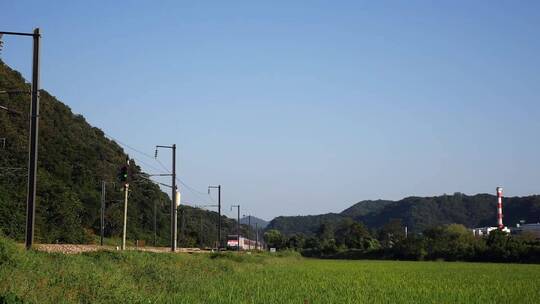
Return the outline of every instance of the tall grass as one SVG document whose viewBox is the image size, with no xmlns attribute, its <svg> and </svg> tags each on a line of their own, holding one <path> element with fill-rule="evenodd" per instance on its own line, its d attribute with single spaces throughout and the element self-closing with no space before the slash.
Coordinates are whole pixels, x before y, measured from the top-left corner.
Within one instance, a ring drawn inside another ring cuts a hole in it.
<svg viewBox="0 0 540 304">
<path fill-rule="evenodd" d="M 10 241 L 0 238 L 0 302 L 17 303 L 134 303 L 306 303 L 373 303 L 538 303 L 540 299 L 540 265 L 425 262 L 361 261 L 342 261 L 307 259 L 292 253 L 285 253 L 280 256 L 268 254 L 241 254 L 231 253 L 209 254 L 174 254 L 139 252 L 97 252 L 73 255 L 50 254 L 39 252 L 27 252 Z"/>
</svg>

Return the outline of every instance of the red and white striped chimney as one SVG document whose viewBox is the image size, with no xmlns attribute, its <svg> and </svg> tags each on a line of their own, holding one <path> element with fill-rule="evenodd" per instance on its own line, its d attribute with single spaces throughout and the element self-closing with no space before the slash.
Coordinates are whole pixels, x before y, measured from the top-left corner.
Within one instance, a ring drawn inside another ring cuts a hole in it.
<svg viewBox="0 0 540 304">
<path fill-rule="evenodd" d="M 502 217 L 503 219 L 502 205 L 502 201 L 503 191 L 502 187 L 498 187 L 496 188 L 498 201 L 497 210 L 498 228 L 501 229 L 505 228 L 504 227 Z"/>
</svg>

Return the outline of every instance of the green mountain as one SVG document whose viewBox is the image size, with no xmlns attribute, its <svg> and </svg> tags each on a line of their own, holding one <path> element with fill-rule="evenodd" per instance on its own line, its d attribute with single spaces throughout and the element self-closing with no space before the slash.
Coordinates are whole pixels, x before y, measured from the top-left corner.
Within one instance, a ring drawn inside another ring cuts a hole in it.
<svg viewBox="0 0 540 304">
<path fill-rule="evenodd" d="M 298 233 L 314 235 L 322 224 L 337 224 L 347 218 L 363 223 L 369 228 L 379 228 L 393 219 L 400 219 L 403 225 L 407 226 L 410 232 L 420 232 L 427 228 L 439 225 L 455 223 L 471 227 L 496 226 L 496 196 L 487 194 L 479 194 L 471 196 L 457 193 L 456 194 L 431 197 L 408 197 L 398 201 L 379 200 L 375 201 L 362 201 L 346 209 L 340 213 L 334 213 L 306 216 L 281 216 L 274 219 L 268 224 L 267 229 L 276 229 L 287 235 Z M 508 226 L 513 226 L 521 220 L 535 223 L 540 221 L 540 195 L 522 197 L 508 197 L 503 199 L 504 223 Z"/>
<path fill-rule="evenodd" d="M 118 168 L 125 163 L 127 155 L 120 145 L 106 137 L 101 130 L 88 124 L 82 115 L 74 114 L 71 109 L 46 91 L 42 89 L 40 109 L 39 152 L 35 233 L 36 242 L 86 243 L 95 241 L 100 229 L 101 181 L 116 182 Z M 25 231 L 28 134 L 29 95 L 25 93 L 0 94 L 0 105 L 18 111 L 20 115 L 0 110 L 0 232 L 14 239 L 23 240 Z M 127 234 L 129 240 L 146 240 L 148 244 L 154 242 L 154 217 L 156 225 L 155 233 L 158 245 L 168 245 L 170 233 L 169 197 L 156 185 L 142 178 L 136 178 L 130 185 Z M 179 216 L 179 235 L 180 245 L 210 245 L 216 240 L 218 213 L 181 205 Z M 123 204 L 120 183 L 107 185 L 105 220 L 105 237 L 120 237 L 122 228 Z M 0 91 L 30 91 L 30 86 L 21 75 L 0 61 Z M 223 236 L 237 230 L 235 221 L 223 217 Z M 130 161 L 134 164 L 133 174 L 137 176 L 143 174 L 135 159 Z"/>
<path fill-rule="evenodd" d="M 332 213 L 317 215 L 295 216 L 280 216 L 273 219 L 269 223 L 266 228 L 267 230 L 274 229 L 279 230 L 282 234 L 287 235 L 295 234 L 300 233 L 307 235 L 313 235 L 319 228 L 322 224 L 329 223 L 337 223 L 346 218 L 346 217 L 340 214 Z"/>
<path fill-rule="evenodd" d="M 355 218 L 367 215 L 368 214 L 375 213 L 381 210 L 386 206 L 392 203 L 392 201 L 384 200 L 365 200 L 367 201 L 362 201 L 348 208 L 341 212 L 341 215 L 348 217 Z"/>
<path fill-rule="evenodd" d="M 254 228 L 264 229 L 267 226 L 269 222 L 260 218 L 253 216 L 250 217 L 250 218 L 248 216 L 240 218 L 240 222 L 242 224 L 246 224 L 244 225 L 252 224 L 250 225 Z"/>
</svg>

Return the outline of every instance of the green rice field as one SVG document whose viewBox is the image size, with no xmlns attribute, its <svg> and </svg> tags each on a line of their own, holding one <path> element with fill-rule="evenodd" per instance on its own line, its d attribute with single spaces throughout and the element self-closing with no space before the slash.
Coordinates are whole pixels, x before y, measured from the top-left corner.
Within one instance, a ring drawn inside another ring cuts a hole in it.
<svg viewBox="0 0 540 304">
<path fill-rule="evenodd" d="M 75 255 L 52 254 L 40 252 L 28 252 L 4 239 L 0 242 L 0 303 L 266 303 L 540 303 L 540 265 L 499 264 L 444 262 L 362 261 L 325 260 L 307 259 L 291 253 L 274 255 L 266 254 L 180 254 L 137 252 L 98 252 Z"/>
</svg>

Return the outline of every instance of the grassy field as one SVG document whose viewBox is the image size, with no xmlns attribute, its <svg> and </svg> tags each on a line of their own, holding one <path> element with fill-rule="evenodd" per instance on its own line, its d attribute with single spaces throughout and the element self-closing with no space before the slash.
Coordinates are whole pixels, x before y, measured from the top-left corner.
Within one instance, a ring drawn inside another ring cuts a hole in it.
<svg viewBox="0 0 540 304">
<path fill-rule="evenodd" d="M 357 261 L 341 261 L 306 259 L 295 255 L 273 256 L 266 254 L 249 255 L 221 254 L 172 254 L 137 252 L 98 252 L 75 255 L 49 254 L 41 252 L 26 252 L 11 242 L 0 238 L 0 297 L 3 301 L 16 303 L 20 300 L 33 303 L 302 303 L 540 303 L 540 265 L 494 264 L 437 262 Z"/>
</svg>

